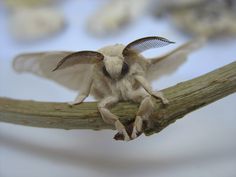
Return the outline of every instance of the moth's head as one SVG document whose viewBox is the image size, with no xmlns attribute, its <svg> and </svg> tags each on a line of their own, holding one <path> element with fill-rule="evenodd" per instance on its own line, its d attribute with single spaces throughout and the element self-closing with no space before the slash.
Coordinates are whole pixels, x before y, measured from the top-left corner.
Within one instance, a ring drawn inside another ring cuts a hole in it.
<svg viewBox="0 0 236 177">
<path fill-rule="evenodd" d="M 122 78 L 128 73 L 129 69 L 129 68 L 128 64 L 124 61 L 123 57 L 113 56 L 104 56 L 102 71 L 105 76 L 109 78 L 114 80 L 118 80 Z"/>
<path fill-rule="evenodd" d="M 104 55 L 102 70 L 103 74 L 107 77 L 111 79 L 117 80 L 122 78 L 128 73 L 129 67 L 127 63 L 125 61 L 122 52 L 125 47 L 124 45 L 120 44 L 115 44 L 117 45 L 113 45 L 105 47 L 97 51 Z"/>
<path fill-rule="evenodd" d="M 111 78 L 112 79 L 118 79 L 124 77 L 129 71 L 129 66 L 127 63 L 131 64 L 133 62 L 129 62 L 127 61 L 132 60 L 133 56 L 137 56 L 138 55 L 144 51 L 149 49 L 154 48 L 165 46 L 175 42 L 172 42 L 167 39 L 161 37 L 155 36 L 150 36 L 152 37 L 147 37 L 136 40 L 132 42 L 125 46 L 120 44 L 109 46 L 103 48 L 98 51 L 99 52 L 104 56 L 103 61 L 104 62 L 103 71 L 104 75 Z"/>
</svg>

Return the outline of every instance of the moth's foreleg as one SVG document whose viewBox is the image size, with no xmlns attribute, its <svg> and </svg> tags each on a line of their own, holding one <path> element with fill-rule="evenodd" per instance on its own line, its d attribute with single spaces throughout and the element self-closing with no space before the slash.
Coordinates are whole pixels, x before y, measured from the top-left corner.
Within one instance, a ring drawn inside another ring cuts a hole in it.
<svg viewBox="0 0 236 177">
<path fill-rule="evenodd" d="M 160 99 L 164 105 L 170 104 L 169 103 L 168 99 L 164 96 L 163 92 L 159 91 L 155 91 L 152 93 L 152 97 L 153 96 L 156 98 Z"/>
<path fill-rule="evenodd" d="M 98 109 L 103 119 L 106 123 L 115 125 L 115 127 L 120 134 L 121 132 L 124 136 L 124 140 L 129 142 L 130 138 L 125 128 L 125 127 L 120 121 L 118 117 L 110 112 L 108 108 L 109 108 L 118 102 L 120 100 L 116 97 L 114 96 L 110 96 L 104 99 L 100 102 L 98 104 Z"/>
<path fill-rule="evenodd" d="M 88 77 L 87 81 L 86 79 L 86 83 L 84 83 L 82 90 L 81 88 L 81 93 L 78 94 L 74 101 L 70 102 L 67 103 L 70 105 L 74 105 L 82 103 L 89 95 L 91 88 L 92 84 L 92 80 L 93 81 L 91 77 Z"/>
<path fill-rule="evenodd" d="M 168 104 L 169 102 L 167 98 L 165 97 L 163 93 L 159 91 L 157 92 L 158 91 L 153 91 L 151 86 L 148 81 L 147 81 L 145 77 L 138 75 L 136 75 L 135 78 L 146 91 L 152 96 L 156 98 L 161 100 L 163 104 Z"/>
<path fill-rule="evenodd" d="M 82 94 L 78 94 L 74 101 L 70 102 L 67 103 L 72 106 L 72 105 L 76 105 L 81 103 L 86 99 L 88 95 Z"/>
</svg>

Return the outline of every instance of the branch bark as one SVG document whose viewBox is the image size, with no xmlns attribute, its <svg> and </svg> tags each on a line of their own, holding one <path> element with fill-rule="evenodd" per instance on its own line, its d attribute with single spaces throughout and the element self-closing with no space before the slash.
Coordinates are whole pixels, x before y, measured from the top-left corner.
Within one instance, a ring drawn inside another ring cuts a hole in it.
<svg viewBox="0 0 236 177">
<path fill-rule="evenodd" d="M 172 87 L 162 90 L 170 102 L 169 106 L 164 107 L 159 100 L 155 100 L 155 110 L 151 117 L 153 121 L 153 128 L 144 131 L 148 135 L 160 131 L 178 119 L 195 110 L 236 92 L 236 62 L 233 63 L 191 80 L 180 83 Z M 79 105 L 71 107 L 64 103 L 57 103 L 43 102 L 29 101 L 15 100 L 7 98 L 0 98 L 0 122 L 4 122 L 29 126 L 50 128 L 73 129 L 92 129 L 96 130 L 105 129 L 114 129 L 114 127 L 103 122 L 98 111 L 96 102 L 91 102 L 83 103 Z M 127 102 L 123 102 L 115 106 L 111 111 L 120 117 L 121 121 L 126 124 L 134 119 L 138 106 L 139 105 Z"/>
</svg>

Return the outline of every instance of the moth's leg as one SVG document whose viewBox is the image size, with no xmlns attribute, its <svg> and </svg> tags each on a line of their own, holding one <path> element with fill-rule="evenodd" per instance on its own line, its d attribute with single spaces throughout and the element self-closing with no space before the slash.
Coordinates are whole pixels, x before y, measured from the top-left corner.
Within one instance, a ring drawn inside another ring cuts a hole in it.
<svg viewBox="0 0 236 177">
<path fill-rule="evenodd" d="M 67 103 L 72 106 L 72 105 L 76 105 L 81 103 L 86 99 L 88 95 L 82 94 L 78 94 L 74 101 L 70 102 Z"/>
<path fill-rule="evenodd" d="M 132 93 L 130 93 L 131 99 L 135 102 L 141 103 L 140 104 L 137 114 L 136 115 L 136 116 L 134 124 L 133 131 L 131 137 L 133 139 L 137 137 L 139 133 L 141 133 L 142 132 L 143 124 L 144 121 L 147 121 L 148 125 L 150 123 L 149 118 L 149 117 L 152 113 L 154 108 L 154 105 L 152 101 L 151 97 L 148 93 L 144 92 L 141 91 L 143 90 L 139 90 Z"/>
<path fill-rule="evenodd" d="M 120 134 L 121 132 L 124 136 L 124 140 L 129 142 L 130 138 L 126 130 L 124 125 L 122 124 L 117 116 L 111 113 L 111 112 L 107 109 L 111 107 L 119 101 L 118 97 L 114 96 L 110 96 L 106 98 L 105 98 L 98 103 L 98 109 L 104 121 L 105 122 L 109 124 L 115 125 L 115 127 Z"/>
<path fill-rule="evenodd" d="M 159 92 L 153 91 L 151 86 L 148 82 L 143 76 L 137 75 L 136 74 L 135 78 L 148 93 L 152 96 L 161 100 L 163 104 L 168 104 L 169 102 L 167 98 L 166 98 L 162 92 L 158 91 Z"/>
<path fill-rule="evenodd" d="M 162 103 L 166 105 L 169 104 L 169 100 L 164 96 L 163 92 L 158 91 L 154 91 L 152 94 L 152 96 L 156 97 L 154 98 L 159 98 L 162 102 Z"/>
<path fill-rule="evenodd" d="M 81 88 L 81 93 L 78 94 L 74 101 L 70 102 L 67 103 L 70 105 L 74 105 L 82 103 L 88 96 L 90 92 L 92 84 L 93 79 L 91 78 L 93 77 L 88 77 L 88 80 L 87 78 L 86 83 L 84 83 L 82 90 Z"/>
</svg>

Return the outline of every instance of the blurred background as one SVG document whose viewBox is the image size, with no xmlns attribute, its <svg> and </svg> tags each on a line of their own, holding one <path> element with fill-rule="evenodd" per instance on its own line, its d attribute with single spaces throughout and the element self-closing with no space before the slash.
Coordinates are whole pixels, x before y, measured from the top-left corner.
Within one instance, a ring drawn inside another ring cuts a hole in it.
<svg viewBox="0 0 236 177">
<path fill-rule="evenodd" d="M 206 45 L 189 56 L 189 60 L 178 70 L 174 74 L 163 77 L 153 83 L 153 87 L 158 90 L 201 75 L 232 62 L 236 60 L 236 2 L 232 0 L 148 0 L 95 0 L 91 1 L 81 0 L 17 0 L 0 0 L 0 96 L 25 100 L 65 102 L 72 101 L 77 94 L 58 85 L 51 81 L 28 74 L 17 74 L 12 68 L 12 59 L 19 53 L 59 50 L 96 50 L 104 46 L 117 43 L 126 44 L 141 37 L 157 35 L 176 42 L 176 45 L 159 49 L 155 49 L 144 54 L 148 57 L 160 55 L 175 48 L 194 37 L 204 36 L 209 39 Z M 64 177 L 93 176 L 98 177 L 123 176 L 142 177 L 140 176 L 157 177 L 236 177 L 236 143 L 234 135 L 236 135 L 236 93 L 227 97 L 188 115 L 184 118 L 171 125 L 159 133 L 148 137 L 142 136 L 132 142 L 118 142 L 111 139 L 116 132 L 109 130 L 98 131 L 86 130 L 64 130 L 36 128 L 0 123 L 0 177 Z M 94 101 L 90 96 L 86 101 Z"/>
</svg>

